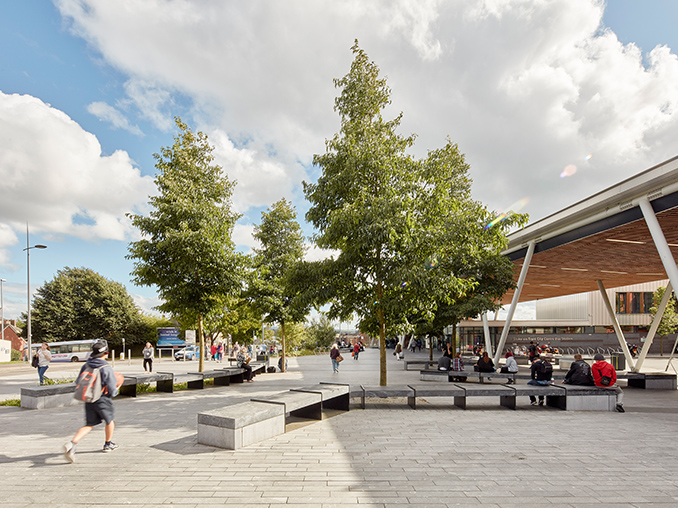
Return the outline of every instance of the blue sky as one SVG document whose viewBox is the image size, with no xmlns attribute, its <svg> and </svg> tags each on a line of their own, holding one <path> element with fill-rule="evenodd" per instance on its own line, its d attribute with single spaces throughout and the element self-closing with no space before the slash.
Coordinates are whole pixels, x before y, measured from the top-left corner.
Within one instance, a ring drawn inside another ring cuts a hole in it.
<svg viewBox="0 0 678 508">
<path fill-rule="evenodd" d="M 134 286 L 130 280 L 131 262 L 125 259 L 128 243 L 137 235 L 125 218 L 125 212 L 144 212 L 155 171 L 153 153 L 172 143 L 174 115 L 207 133 L 216 147 L 217 160 L 232 179 L 238 179 L 233 205 L 244 216 L 233 236 L 243 251 L 254 246 L 250 233 L 262 210 L 284 196 L 294 202 L 307 235 L 312 233 L 302 218 L 307 208 L 300 181 L 318 178 L 311 156 L 324 150 L 324 141 L 337 131 L 332 80 L 348 72 L 355 37 L 381 69 L 392 89 L 392 113 L 404 112 L 403 133 L 418 132 L 416 155 L 443 145 L 447 136 L 459 144 L 471 165 L 475 197 L 499 212 L 520 201 L 534 221 L 676 154 L 675 141 L 678 128 L 677 56 L 678 1 L 586 0 L 514 0 L 500 3 L 492 0 L 363 2 L 354 1 L 206 2 L 187 0 L 97 2 L 90 0 L 0 2 L 0 173 L 3 183 L 0 205 L 0 277 L 4 278 L 5 317 L 18 317 L 26 308 L 26 222 L 30 224 L 32 244 L 47 244 L 49 249 L 31 252 L 31 285 L 34 290 L 66 266 L 90 268 L 125 285 L 144 311 L 158 304 L 154 289 Z"/>
</svg>

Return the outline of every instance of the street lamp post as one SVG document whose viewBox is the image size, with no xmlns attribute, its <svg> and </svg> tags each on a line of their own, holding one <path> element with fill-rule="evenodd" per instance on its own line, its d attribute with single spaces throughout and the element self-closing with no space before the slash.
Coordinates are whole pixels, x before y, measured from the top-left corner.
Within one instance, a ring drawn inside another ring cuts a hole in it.
<svg viewBox="0 0 678 508">
<path fill-rule="evenodd" d="M 0 340 L 4 341 L 4 302 L 3 283 L 6 282 L 6 279 L 0 279 L 0 308 L 1 338 Z"/>
<path fill-rule="evenodd" d="M 33 246 L 29 246 L 28 225 L 27 228 L 27 246 L 24 250 L 27 254 L 27 336 L 28 350 L 27 359 L 30 365 L 31 359 L 31 301 L 30 278 L 30 250 L 35 248 L 40 249 L 45 249 L 48 247 L 44 245 L 37 244 Z"/>
</svg>

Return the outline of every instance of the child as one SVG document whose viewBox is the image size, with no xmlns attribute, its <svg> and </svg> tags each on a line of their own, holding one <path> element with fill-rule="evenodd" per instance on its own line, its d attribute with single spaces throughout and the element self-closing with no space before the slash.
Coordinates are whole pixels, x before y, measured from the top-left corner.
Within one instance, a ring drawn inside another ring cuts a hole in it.
<svg viewBox="0 0 678 508">
<path fill-rule="evenodd" d="M 105 341 L 94 342 L 92 349 L 92 354 L 80 371 L 79 377 L 88 365 L 92 368 L 103 367 L 100 371 L 100 381 L 102 385 L 103 393 L 97 401 L 85 403 L 85 425 L 78 430 L 72 440 L 64 444 L 64 458 L 72 464 L 75 460 L 74 456 L 76 444 L 91 431 L 93 427 L 104 421 L 105 425 L 105 443 L 103 447 L 103 452 L 110 452 L 119 447 L 112 440 L 114 429 L 114 410 L 112 398 L 117 394 L 118 383 L 114 371 L 107 363 L 108 347 Z"/>
</svg>

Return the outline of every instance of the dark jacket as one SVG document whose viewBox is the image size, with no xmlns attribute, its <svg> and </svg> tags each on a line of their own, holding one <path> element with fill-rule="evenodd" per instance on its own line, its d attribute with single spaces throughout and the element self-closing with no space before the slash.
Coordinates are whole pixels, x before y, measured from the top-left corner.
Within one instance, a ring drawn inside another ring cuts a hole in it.
<svg viewBox="0 0 678 508">
<path fill-rule="evenodd" d="M 477 363 L 478 371 L 483 372 L 494 372 L 495 368 L 492 359 L 488 357 L 488 361 L 486 362 L 484 361 L 484 357 L 481 357 L 478 361 Z"/>
<path fill-rule="evenodd" d="M 550 381 L 552 377 L 553 371 L 552 367 L 549 363 L 541 359 L 534 362 L 530 367 L 531 371 L 531 379 L 539 381 Z"/>
<path fill-rule="evenodd" d="M 439 359 L 438 364 L 438 370 L 443 370 L 447 371 L 450 370 L 451 366 L 451 360 L 448 356 L 443 356 Z"/>
<path fill-rule="evenodd" d="M 594 385 L 594 380 L 592 375 L 591 366 L 583 360 L 577 360 L 571 364 L 570 368 L 565 377 L 564 384 L 580 385 Z"/>
</svg>

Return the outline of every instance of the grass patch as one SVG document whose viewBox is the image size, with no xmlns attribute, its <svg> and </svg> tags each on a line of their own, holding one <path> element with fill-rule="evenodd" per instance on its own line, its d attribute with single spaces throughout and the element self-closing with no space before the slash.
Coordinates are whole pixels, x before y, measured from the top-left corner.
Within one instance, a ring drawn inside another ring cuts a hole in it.
<svg viewBox="0 0 678 508">
<path fill-rule="evenodd" d="M 21 407 L 21 403 L 20 399 L 7 399 L 9 400 L 0 401 L 0 406 L 8 406 Z"/>
<path fill-rule="evenodd" d="M 157 392 L 157 388 L 154 384 L 153 386 L 149 383 L 141 383 L 137 385 L 137 392 L 138 394 L 149 393 L 153 393 Z"/>
<path fill-rule="evenodd" d="M 66 384 L 75 382 L 76 378 L 75 377 L 63 378 L 49 378 L 45 377 L 44 380 L 44 385 L 51 385 Z"/>
</svg>

